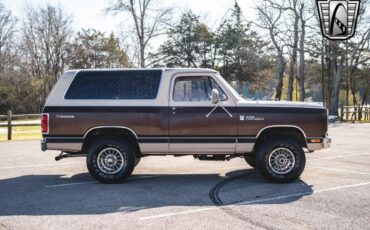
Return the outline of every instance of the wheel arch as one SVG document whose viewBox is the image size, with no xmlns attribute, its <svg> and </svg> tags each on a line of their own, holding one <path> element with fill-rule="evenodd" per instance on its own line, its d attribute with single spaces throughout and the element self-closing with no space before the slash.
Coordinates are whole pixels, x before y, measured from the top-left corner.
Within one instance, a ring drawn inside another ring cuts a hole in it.
<svg viewBox="0 0 370 230">
<path fill-rule="evenodd" d="M 83 152 L 86 152 L 90 145 L 96 140 L 102 137 L 117 137 L 125 139 L 129 144 L 131 144 L 134 149 L 137 156 L 141 155 L 140 147 L 138 141 L 138 137 L 135 131 L 127 127 L 123 126 L 96 126 L 98 127 L 93 127 L 86 131 L 84 135 L 84 139 L 82 149 Z"/>
<path fill-rule="evenodd" d="M 297 126 L 291 125 L 274 125 L 272 126 L 267 126 L 261 129 L 258 133 L 256 137 L 256 142 L 254 146 L 254 150 L 259 147 L 260 144 L 265 140 L 269 138 L 280 137 L 294 138 L 302 147 L 307 148 L 306 138 L 307 138 L 306 134 L 303 130 L 303 129 Z"/>
</svg>

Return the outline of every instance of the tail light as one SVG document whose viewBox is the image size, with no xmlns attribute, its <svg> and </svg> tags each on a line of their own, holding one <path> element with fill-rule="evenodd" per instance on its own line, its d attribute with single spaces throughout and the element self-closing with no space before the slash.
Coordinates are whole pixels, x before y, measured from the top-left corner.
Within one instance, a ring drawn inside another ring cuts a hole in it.
<svg viewBox="0 0 370 230">
<path fill-rule="evenodd" d="M 41 117 L 41 132 L 44 133 L 48 133 L 49 129 L 48 124 L 49 126 L 49 120 L 48 122 L 49 116 L 48 114 L 42 114 Z"/>
</svg>

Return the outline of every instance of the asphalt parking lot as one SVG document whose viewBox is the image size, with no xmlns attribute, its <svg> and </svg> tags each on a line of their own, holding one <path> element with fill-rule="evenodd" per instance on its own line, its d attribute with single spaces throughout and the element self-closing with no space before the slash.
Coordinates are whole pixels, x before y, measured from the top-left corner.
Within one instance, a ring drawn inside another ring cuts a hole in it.
<svg viewBox="0 0 370 230">
<path fill-rule="evenodd" d="M 0 142 L 0 229 L 64 229 L 68 228 L 83 229 L 251 229 L 370 229 L 370 124 L 337 124 L 330 127 L 329 134 L 333 139 L 332 148 L 307 155 L 307 165 L 301 179 L 291 184 L 270 184 L 262 178 L 239 157 L 228 162 L 207 162 L 194 160 L 190 157 L 148 157 L 141 160 L 133 175 L 126 183 L 113 185 L 98 184 L 90 177 L 87 171 L 84 158 L 73 158 L 55 162 L 54 158 L 57 152 L 40 152 L 39 141 Z"/>
</svg>

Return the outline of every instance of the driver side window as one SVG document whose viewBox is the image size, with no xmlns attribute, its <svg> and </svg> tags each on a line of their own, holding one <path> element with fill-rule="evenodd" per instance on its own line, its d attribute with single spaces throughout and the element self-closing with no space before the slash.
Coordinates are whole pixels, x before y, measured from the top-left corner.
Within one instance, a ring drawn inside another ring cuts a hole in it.
<svg viewBox="0 0 370 230">
<path fill-rule="evenodd" d="M 220 94 L 221 101 L 228 100 L 226 95 L 212 77 L 208 76 L 185 76 L 183 77 L 177 77 L 175 81 L 173 93 L 173 100 L 176 101 L 211 101 L 211 93 L 214 88 L 218 90 Z"/>
</svg>

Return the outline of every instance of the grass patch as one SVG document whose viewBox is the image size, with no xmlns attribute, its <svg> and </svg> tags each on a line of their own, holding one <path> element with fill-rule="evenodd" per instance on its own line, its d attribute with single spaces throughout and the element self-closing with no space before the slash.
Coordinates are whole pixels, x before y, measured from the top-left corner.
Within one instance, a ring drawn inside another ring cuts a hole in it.
<svg viewBox="0 0 370 230">
<path fill-rule="evenodd" d="M 39 125 L 35 126 L 25 126 L 13 127 L 12 132 L 12 141 L 23 140 L 40 140 L 42 137 L 41 133 L 41 129 Z M 7 128 L 0 128 L 0 141 L 7 141 Z"/>
<path fill-rule="evenodd" d="M 40 125 L 35 125 L 37 126 L 21 126 L 13 127 L 13 132 L 23 132 L 28 131 L 41 132 L 41 128 Z"/>
</svg>

